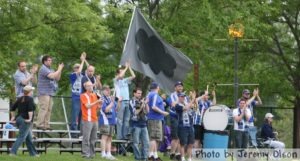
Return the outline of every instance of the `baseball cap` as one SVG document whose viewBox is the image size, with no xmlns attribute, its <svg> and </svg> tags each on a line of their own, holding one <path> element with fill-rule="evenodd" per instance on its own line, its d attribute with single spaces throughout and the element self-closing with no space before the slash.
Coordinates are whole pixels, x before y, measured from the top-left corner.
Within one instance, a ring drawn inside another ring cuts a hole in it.
<svg viewBox="0 0 300 161">
<path fill-rule="evenodd" d="M 177 94 L 178 96 L 179 97 L 185 97 L 186 95 L 186 94 L 182 92 L 183 93 L 179 93 Z"/>
<path fill-rule="evenodd" d="M 270 113 L 266 113 L 265 118 L 265 119 L 269 118 L 273 118 L 274 116 L 274 115 Z"/>
<path fill-rule="evenodd" d="M 73 65 L 73 68 L 79 68 L 80 66 L 81 65 L 77 63 Z"/>
<path fill-rule="evenodd" d="M 156 82 L 152 82 L 150 86 L 150 89 L 155 89 L 159 86 L 158 85 Z"/>
<path fill-rule="evenodd" d="M 246 89 L 244 89 L 243 91 L 243 95 L 245 93 L 249 94 L 250 92 L 250 90 Z"/>
<path fill-rule="evenodd" d="M 29 92 L 34 90 L 35 88 L 29 85 L 27 85 L 22 89 L 25 91 Z"/>
<path fill-rule="evenodd" d="M 181 81 L 177 81 L 174 86 L 175 86 L 175 87 L 179 85 L 183 86 L 183 83 Z"/>
</svg>

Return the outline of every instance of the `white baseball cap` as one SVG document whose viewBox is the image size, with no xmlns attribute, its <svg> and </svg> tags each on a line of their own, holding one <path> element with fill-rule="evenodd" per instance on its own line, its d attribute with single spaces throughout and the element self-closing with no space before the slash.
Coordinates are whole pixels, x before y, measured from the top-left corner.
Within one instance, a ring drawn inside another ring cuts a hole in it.
<svg viewBox="0 0 300 161">
<path fill-rule="evenodd" d="M 269 118 L 273 118 L 274 116 L 274 115 L 270 113 L 266 113 L 265 118 L 265 119 Z"/>
<path fill-rule="evenodd" d="M 29 92 L 34 90 L 35 88 L 29 85 L 27 85 L 22 89 L 25 91 Z"/>
</svg>

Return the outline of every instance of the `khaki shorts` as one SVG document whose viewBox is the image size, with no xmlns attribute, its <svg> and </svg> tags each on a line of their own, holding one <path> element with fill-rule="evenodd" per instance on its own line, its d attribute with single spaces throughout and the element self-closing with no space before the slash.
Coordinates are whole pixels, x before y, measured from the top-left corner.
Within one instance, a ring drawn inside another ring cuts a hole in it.
<svg viewBox="0 0 300 161">
<path fill-rule="evenodd" d="M 114 136 L 115 130 L 115 126 L 113 125 L 101 125 L 99 129 L 101 135 Z"/>
<path fill-rule="evenodd" d="M 147 123 L 149 134 L 150 141 L 151 140 L 162 141 L 163 136 L 162 125 L 162 121 L 160 120 L 148 120 L 148 125 Z"/>
</svg>

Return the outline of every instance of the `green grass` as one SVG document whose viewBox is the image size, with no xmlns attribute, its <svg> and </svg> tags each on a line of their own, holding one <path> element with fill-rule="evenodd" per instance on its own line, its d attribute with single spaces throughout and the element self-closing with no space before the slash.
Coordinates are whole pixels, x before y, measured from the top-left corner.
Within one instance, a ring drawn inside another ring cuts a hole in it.
<svg viewBox="0 0 300 161">
<path fill-rule="evenodd" d="M 85 159 L 81 157 L 80 153 L 74 153 L 73 155 L 69 153 L 63 153 L 60 155 L 58 151 L 50 150 L 49 150 L 46 155 L 45 153 L 41 154 L 39 158 L 31 157 L 26 152 L 24 155 L 19 151 L 18 155 L 16 156 L 10 156 L 5 153 L 0 154 L 0 161 L 109 161 L 109 160 L 101 158 L 100 153 L 96 153 L 96 157 L 93 159 Z M 123 156 L 119 155 L 115 157 L 119 160 L 117 161 L 134 161 L 134 157 L 132 153 L 127 153 L 127 156 Z M 164 161 L 168 161 L 169 159 L 168 157 L 164 157 L 161 153 L 160 156 L 163 160 Z"/>
</svg>

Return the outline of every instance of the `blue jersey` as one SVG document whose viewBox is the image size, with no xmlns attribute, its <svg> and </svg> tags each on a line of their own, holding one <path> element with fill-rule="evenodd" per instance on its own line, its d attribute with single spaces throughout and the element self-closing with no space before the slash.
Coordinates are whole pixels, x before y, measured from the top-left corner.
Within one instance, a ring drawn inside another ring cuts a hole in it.
<svg viewBox="0 0 300 161">
<path fill-rule="evenodd" d="M 139 101 L 137 100 L 133 98 L 133 99 L 130 100 L 129 105 L 130 105 L 129 107 L 131 115 L 131 126 L 134 127 L 146 127 L 147 125 L 147 118 L 146 116 L 142 117 L 139 115 L 137 115 L 135 114 L 137 109 L 136 108 L 136 103 Z M 142 108 L 141 106 L 140 108 Z"/>
<path fill-rule="evenodd" d="M 177 114 L 176 113 L 175 107 L 172 107 L 172 103 L 176 102 L 177 100 L 178 102 L 178 94 L 176 91 L 172 93 L 171 94 L 168 101 L 169 101 L 170 107 L 170 109 L 169 113 L 170 111 L 170 116 L 174 118 L 178 118 Z M 188 97 L 186 95 L 185 100 L 186 105 L 189 101 Z"/>
<path fill-rule="evenodd" d="M 81 81 L 84 75 L 84 73 L 80 73 L 78 74 L 74 72 L 70 74 L 70 77 L 69 75 L 72 91 L 72 98 L 75 99 L 80 99 L 80 94 L 82 93 L 81 89 L 82 91 L 81 85 Z"/>
<path fill-rule="evenodd" d="M 249 126 L 254 126 L 254 107 L 256 106 L 256 102 L 254 99 L 248 106 L 249 109 L 251 113 L 251 116 L 248 122 L 249 122 Z M 241 99 L 238 99 L 238 103 L 240 100 Z"/>
<path fill-rule="evenodd" d="M 164 120 L 164 115 L 157 112 L 152 109 L 155 106 L 159 108 L 159 109 L 163 111 L 165 110 L 164 108 L 163 99 L 160 97 L 158 93 L 151 91 L 148 95 L 148 97 L 147 95 L 149 101 L 148 103 L 149 109 L 149 113 L 147 114 L 147 118 L 150 120 Z"/>
<path fill-rule="evenodd" d="M 115 125 L 116 123 L 116 116 L 117 104 L 118 103 L 114 102 L 113 106 L 109 112 L 105 112 L 105 111 L 107 107 L 111 102 L 110 98 L 106 96 L 103 97 L 103 102 L 101 110 L 100 109 L 99 125 Z"/>
<path fill-rule="evenodd" d="M 193 127 L 193 123 L 194 111 L 191 109 L 183 111 L 184 105 L 179 103 L 175 105 L 175 109 L 178 116 L 178 126 L 181 127 Z"/>
</svg>

